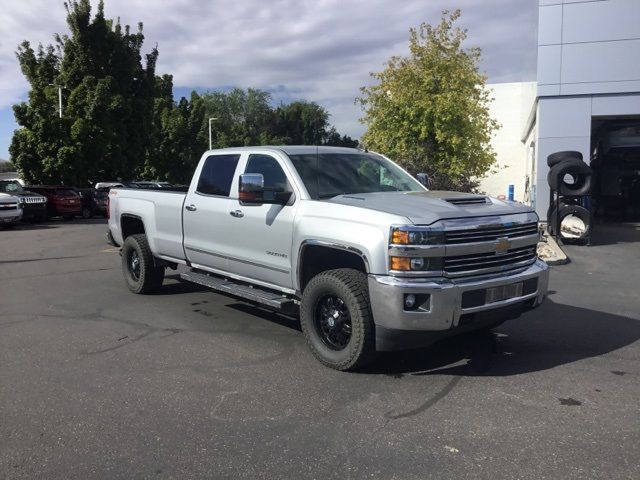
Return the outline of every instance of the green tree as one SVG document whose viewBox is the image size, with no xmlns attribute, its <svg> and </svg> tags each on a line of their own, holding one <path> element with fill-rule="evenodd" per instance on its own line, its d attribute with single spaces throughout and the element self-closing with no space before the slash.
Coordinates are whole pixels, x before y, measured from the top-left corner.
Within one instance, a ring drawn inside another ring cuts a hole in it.
<svg viewBox="0 0 640 480">
<path fill-rule="evenodd" d="M 129 27 L 105 18 L 103 1 L 99 2 L 96 15 L 92 18 L 90 0 L 78 0 L 65 4 L 70 35 L 56 35 L 57 51 L 53 46 L 39 47 L 36 53 L 27 40 L 18 47 L 17 55 L 21 68 L 31 87 L 28 101 L 13 107 L 16 121 L 22 128 L 14 133 L 10 149 L 12 159 L 26 181 L 36 183 L 60 183 L 82 185 L 101 179 L 132 178 L 143 164 L 151 135 L 154 111 L 155 69 L 158 53 L 155 48 L 146 57 L 146 65 L 142 66 L 141 51 L 144 39 L 141 22 L 136 33 L 132 33 Z M 58 118 L 57 105 L 58 86 L 63 87 L 63 118 Z"/>
<path fill-rule="evenodd" d="M 451 13 L 444 11 L 440 23 L 434 27 L 424 22 L 418 29 L 410 29 L 409 56 L 392 56 L 382 72 L 370 74 L 376 81 L 374 85 L 362 88 L 362 97 L 356 99 L 365 112 L 361 121 L 368 127 L 362 139 L 365 147 L 389 155 L 413 173 L 426 172 L 430 174 L 437 188 L 469 190 L 477 185 L 477 179 L 487 173 L 496 157 L 489 143 L 493 132 L 499 125 L 489 117 L 488 106 L 491 99 L 485 85 L 486 77 L 479 72 L 480 49 L 462 47 L 468 32 L 454 25 L 461 13 L 457 10 Z"/>
</svg>

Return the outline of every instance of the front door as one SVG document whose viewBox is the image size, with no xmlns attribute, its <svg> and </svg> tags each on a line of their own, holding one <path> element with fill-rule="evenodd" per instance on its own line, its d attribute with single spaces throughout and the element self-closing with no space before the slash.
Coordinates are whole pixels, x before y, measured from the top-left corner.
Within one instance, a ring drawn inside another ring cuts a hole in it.
<svg viewBox="0 0 640 480">
<path fill-rule="evenodd" d="M 237 213 L 231 217 L 233 221 L 234 242 L 229 247 L 229 265 L 231 270 L 249 278 L 286 288 L 292 288 L 291 257 L 294 218 L 296 207 L 294 194 L 287 205 L 266 204 L 256 205 L 241 205 L 239 200 L 234 197 L 232 210 Z M 278 158 L 265 154 L 250 154 L 243 173 L 259 173 L 263 175 L 265 188 L 293 191 L 282 164 Z"/>
</svg>

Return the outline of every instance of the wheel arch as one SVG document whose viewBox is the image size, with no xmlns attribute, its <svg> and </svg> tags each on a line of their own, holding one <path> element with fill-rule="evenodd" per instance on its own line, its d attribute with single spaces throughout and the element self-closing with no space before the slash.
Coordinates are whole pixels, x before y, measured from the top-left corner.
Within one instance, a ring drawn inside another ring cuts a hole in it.
<svg viewBox="0 0 640 480">
<path fill-rule="evenodd" d="M 324 271 L 340 268 L 352 268 L 367 274 L 371 271 L 369 261 L 365 253 L 358 248 L 350 245 L 329 242 L 311 239 L 307 239 L 302 242 L 299 249 L 297 261 L 296 276 L 296 288 L 299 294 L 301 295 L 309 281 L 316 275 Z"/>
<path fill-rule="evenodd" d="M 146 234 L 146 231 L 143 219 L 139 215 L 128 214 L 122 214 L 120 218 L 120 229 L 122 237 L 122 241 L 124 242 L 128 236 L 136 234 Z"/>
</svg>

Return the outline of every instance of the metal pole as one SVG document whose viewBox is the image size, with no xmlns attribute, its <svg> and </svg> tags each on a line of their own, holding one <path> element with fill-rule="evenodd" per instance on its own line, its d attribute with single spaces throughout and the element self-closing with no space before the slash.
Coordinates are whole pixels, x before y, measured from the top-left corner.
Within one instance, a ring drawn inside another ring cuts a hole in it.
<svg viewBox="0 0 640 480">
<path fill-rule="evenodd" d="M 208 124 L 209 130 L 209 150 L 212 150 L 212 121 L 219 119 L 216 117 L 210 117 L 209 120 L 209 126 Z"/>
<path fill-rule="evenodd" d="M 62 87 L 60 86 L 58 87 L 59 105 L 59 118 L 62 118 Z"/>
</svg>

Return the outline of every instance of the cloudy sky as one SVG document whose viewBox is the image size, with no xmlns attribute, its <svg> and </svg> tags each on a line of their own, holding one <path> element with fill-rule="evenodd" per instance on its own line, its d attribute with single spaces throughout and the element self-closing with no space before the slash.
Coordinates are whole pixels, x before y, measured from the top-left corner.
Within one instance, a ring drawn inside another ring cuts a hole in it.
<svg viewBox="0 0 640 480">
<path fill-rule="evenodd" d="M 391 55 L 406 54 L 409 28 L 422 22 L 437 23 L 442 9 L 462 9 L 461 24 L 469 30 L 468 46 L 480 46 L 483 51 L 482 68 L 493 82 L 532 80 L 535 76 L 537 0 L 151 0 L 105 0 L 106 16 L 113 18 L 120 17 L 123 24 L 144 23 L 147 50 L 157 43 L 159 51 L 158 73 L 173 73 L 177 96 L 186 95 L 193 89 L 204 90 L 234 86 L 262 88 L 271 91 L 275 102 L 302 99 L 317 101 L 330 111 L 332 123 L 342 132 L 358 138 L 364 129 L 358 122 L 360 112 L 353 102 L 361 87 L 369 82 L 369 72 L 380 70 Z M 25 39 L 33 43 L 52 43 L 54 32 L 66 33 L 65 12 L 62 0 L 4 0 L 0 13 L 0 158 L 8 158 L 8 147 L 15 124 L 10 105 L 26 98 L 28 86 L 21 73 L 15 57 L 16 46 Z"/>
</svg>

